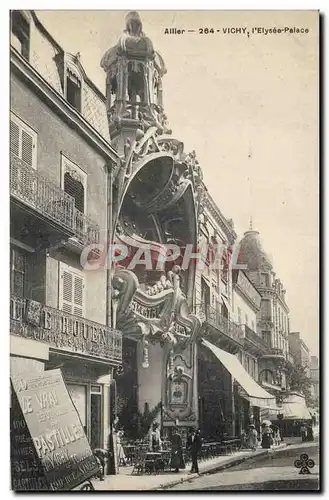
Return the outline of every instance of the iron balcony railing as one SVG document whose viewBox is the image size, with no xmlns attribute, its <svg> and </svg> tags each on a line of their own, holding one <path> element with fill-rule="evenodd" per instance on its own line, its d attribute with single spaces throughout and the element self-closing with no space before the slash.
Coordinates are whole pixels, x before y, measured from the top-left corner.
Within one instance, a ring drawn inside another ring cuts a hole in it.
<svg viewBox="0 0 329 500">
<path fill-rule="evenodd" d="M 246 338 L 259 347 L 263 350 L 267 350 L 266 351 L 270 349 L 270 345 L 261 337 L 255 332 L 246 325 L 245 326 L 245 334 Z"/>
<path fill-rule="evenodd" d="M 10 164 L 10 191 L 12 196 L 28 205 L 45 217 L 62 226 L 73 233 L 82 244 L 98 243 L 100 239 L 100 233 L 99 226 L 81 212 L 75 208 L 75 202 L 74 198 L 65 192 L 36 170 L 28 165 L 22 160 L 11 153 Z"/>
<path fill-rule="evenodd" d="M 59 348 L 71 352 L 75 352 L 118 363 L 122 363 L 122 333 L 118 330 L 113 329 L 109 327 L 81 317 L 61 311 L 32 300 L 15 296 L 11 296 L 10 303 L 10 330 L 11 334 L 45 343 L 52 347 Z"/>
<path fill-rule="evenodd" d="M 207 322 L 218 330 L 222 333 L 231 338 L 237 342 L 243 345 L 243 339 L 244 333 L 241 326 L 230 320 L 221 314 L 217 309 L 210 306 L 201 305 L 197 305 L 194 309 L 196 314 L 203 322 Z"/>
</svg>

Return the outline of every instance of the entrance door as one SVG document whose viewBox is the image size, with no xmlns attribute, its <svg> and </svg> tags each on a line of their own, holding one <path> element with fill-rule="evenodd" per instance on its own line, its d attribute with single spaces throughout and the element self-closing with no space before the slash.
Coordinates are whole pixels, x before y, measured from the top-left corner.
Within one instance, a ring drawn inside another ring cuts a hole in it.
<svg viewBox="0 0 329 500">
<path fill-rule="evenodd" d="M 92 385 L 91 388 L 90 402 L 91 400 L 90 407 L 90 444 L 92 449 L 98 448 L 102 448 L 102 433 L 103 429 L 102 422 L 102 386 Z"/>
</svg>

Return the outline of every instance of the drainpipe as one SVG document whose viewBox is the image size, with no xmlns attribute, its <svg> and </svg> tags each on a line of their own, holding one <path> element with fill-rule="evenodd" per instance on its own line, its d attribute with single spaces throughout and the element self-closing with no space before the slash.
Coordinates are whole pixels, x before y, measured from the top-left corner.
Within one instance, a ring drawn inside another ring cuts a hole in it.
<svg viewBox="0 0 329 500">
<path fill-rule="evenodd" d="M 112 228 L 113 224 L 112 220 L 113 206 L 113 182 L 112 165 L 107 165 L 107 230 L 106 253 L 106 284 L 107 288 L 106 299 L 106 325 L 109 327 L 113 327 L 112 322 L 112 253 L 111 249 L 112 241 Z M 116 400 L 116 389 L 113 376 L 114 372 L 113 367 L 111 370 L 111 383 L 108 388 L 109 392 L 109 423 L 108 427 L 109 431 L 107 446 L 108 450 L 107 474 L 116 474 L 114 457 L 115 449 L 113 438 L 113 410 L 116 409 L 111 407 L 114 400 Z M 112 395 L 114 389 L 114 399 Z M 114 405 L 116 407 L 116 401 Z"/>
<path fill-rule="evenodd" d="M 113 181 L 112 166 L 108 166 L 107 185 L 107 251 L 107 259 L 106 263 L 107 275 L 107 304 L 106 311 L 107 315 L 106 322 L 107 326 L 112 327 L 112 275 L 112 255 L 113 223 L 112 219 L 113 215 Z"/>
</svg>

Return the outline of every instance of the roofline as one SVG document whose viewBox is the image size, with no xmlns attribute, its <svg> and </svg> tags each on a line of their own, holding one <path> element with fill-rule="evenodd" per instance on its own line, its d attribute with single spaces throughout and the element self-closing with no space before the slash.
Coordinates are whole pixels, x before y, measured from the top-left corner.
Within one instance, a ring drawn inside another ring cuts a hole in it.
<svg viewBox="0 0 329 500">
<path fill-rule="evenodd" d="M 17 50 L 11 47 L 10 56 L 10 62 L 13 72 L 16 72 L 29 86 L 33 86 L 33 90 L 54 109 L 57 113 L 62 115 L 71 126 L 73 125 L 85 138 L 91 142 L 95 148 L 110 159 L 112 163 L 117 163 L 119 156 L 118 152 L 114 148 L 82 115 L 71 106 L 63 96 L 52 87 L 28 61 L 21 56 Z"/>
<path fill-rule="evenodd" d="M 254 289 L 260 297 L 261 298 L 262 296 L 258 290 L 249 278 L 247 274 L 245 273 L 243 269 L 234 269 L 232 270 L 234 274 L 239 274 L 237 273 L 242 272 Z"/>
<path fill-rule="evenodd" d="M 205 208 L 209 208 L 213 210 L 213 211 L 217 217 L 217 221 L 221 226 L 221 228 L 231 237 L 229 238 L 231 245 L 235 242 L 237 238 L 237 234 L 228 223 L 227 219 L 224 216 L 218 207 L 216 203 L 210 194 L 206 186 L 204 185 L 205 189 L 206 197 L 205 195 L 204 204 Z"/>
<path fill-rule="evenodd" d="M 32 16 L 36 26 L 49 41 L 55 46 L 57 50 L 63 53 L 63 55 L 68 54 L 72 57 L 74 55 L 69 52 L 65 51 L 61 45 L 56 41 L 43 24 L 38 17 L 34 10 L 30 10 L 31 16 Z M 80 61 L 75 62 L 82 73 L 84 79 L 88 84 L 99 96 L 106 103 L 106 98 L 104 94 L 88 76 L 85 71 Z"/>
</svg>

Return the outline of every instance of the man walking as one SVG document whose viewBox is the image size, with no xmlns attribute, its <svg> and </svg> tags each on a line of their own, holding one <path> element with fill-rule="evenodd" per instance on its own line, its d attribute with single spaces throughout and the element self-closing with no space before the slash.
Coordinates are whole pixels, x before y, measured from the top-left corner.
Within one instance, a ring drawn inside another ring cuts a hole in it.
<svg viewBox="0 0 329 500">
<path fill-rule="evenodd" d="M 197 473 L 199 472 L 197 459 L 198 459 L 198 454 L 201 448 L 202 444 L 201 438 L 200 435 L 200 431 L 193 428 L 190 432 L 189 436 L 187 438 L 187 449 L 191 452 L 192 464 L 191 473 Z"/>
</svg>

